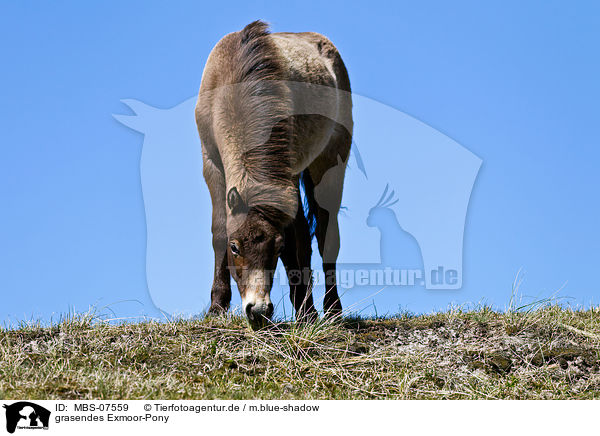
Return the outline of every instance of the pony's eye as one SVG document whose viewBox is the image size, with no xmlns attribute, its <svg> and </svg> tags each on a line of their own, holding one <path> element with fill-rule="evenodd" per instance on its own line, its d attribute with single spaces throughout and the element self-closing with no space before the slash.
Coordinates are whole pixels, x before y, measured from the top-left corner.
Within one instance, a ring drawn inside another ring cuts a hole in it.
<svg viewBox="0 0 600 436">
<path fill-rule="evenodd" d="M 231 252 L 234 256 L 238 256 L 240 255 L 240 251 L 239 248 L 235 242 L 231 242 L 230 244 L 230 248 Z"/>
</svg>

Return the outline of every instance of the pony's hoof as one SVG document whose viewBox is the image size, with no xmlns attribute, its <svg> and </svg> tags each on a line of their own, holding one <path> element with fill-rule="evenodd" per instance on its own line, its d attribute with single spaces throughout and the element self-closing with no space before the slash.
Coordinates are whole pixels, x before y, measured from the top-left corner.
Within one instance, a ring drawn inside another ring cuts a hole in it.
<svg viewBox="0 0 600 436">
<path fill-rule="evenodd" d="M 227 312 L 227 308 L 223 308 L 222 306 L 215 304 L 211 304 L 211 305 L 207 313 L 207 316 L 213 316 L 222 315 L 226 313 Z"/>
</svg>

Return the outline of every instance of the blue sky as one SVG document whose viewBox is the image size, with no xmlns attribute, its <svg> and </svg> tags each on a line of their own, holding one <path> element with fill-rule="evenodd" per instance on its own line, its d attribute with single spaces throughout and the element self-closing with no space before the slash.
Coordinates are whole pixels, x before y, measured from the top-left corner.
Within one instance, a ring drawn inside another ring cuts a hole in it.
<svg viewBox="0 0 600 436">
<path fill-rule="evenodd" d="M 406 310 L 424 312 L 445 308 L 448 304 L 485 301 L 504 309 L 510 297 L 512 283 L 520 268 L 524 275 L 522 293 L 540 299 L 556 292 L 572 305 L 598 303 L 597 266 L 600 260 L 599 207 L 597 202 L 599 147 L 600 60 L 596 52 L 600 41 L 600 8 L 595 2 L 441 2 L 382 3 L 302 2 L 297 5 L 274 2 L 229 2 L 206 6 L 196 2 L 106 2 L 96 4 L 69 2 L 4 2 L 0 8 L 2 103 L 0 107 L 0 198 L 3 206 L 0 216 L 0 321 L 56 317 L 72 309 L 86 311 L 89 305 L 109 306 L 116 316 L 161 315 L 152 302 L 145 279 L 146 220 L 140 180 L 140 156 L 144 137 L 118 123 L 111 114 L 129 112 L 119 100 L 132 97 L 159 108 L 171 108 L 196 94 L 204 65 L 211 48 L 224 35 L 258 18 L 271 22 L 273 31 L 314 31 L 325 34 L 337 45 L 349 71 L 353 91 L 405 113 L 454 140 L 483 160 L 470 199 L 464 237 L 462 289 L 449 291 L 386 292 L 376 303 L 378 313 Z M 390 157 L 395 151 L 385 144 L 368 144 Z M 197 290 L 205 297 L 210 289 Z M 208 248 L 207 264 L 213 262 Z"/>
</svg>

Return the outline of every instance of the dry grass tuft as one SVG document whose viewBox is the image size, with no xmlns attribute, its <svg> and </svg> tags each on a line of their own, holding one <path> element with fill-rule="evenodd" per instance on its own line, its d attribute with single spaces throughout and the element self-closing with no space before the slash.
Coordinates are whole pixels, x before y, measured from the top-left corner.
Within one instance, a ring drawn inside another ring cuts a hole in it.
<svg viewBox="0 0 600 436">
<path fill-rule="evenodd" d="M 469 311 L 455 308 L 443 313 L 423 316 L 402 315 L 383 319 L 346 318 L 335 322 L 320 321 L 312 324 L 282 322 L 260 331 L 251 331 L 243 318 L 231 315 L 200 320 L 161 323 L 149 322 L 116 325 L 100 322 L 90 315 L 70 317 L 51 327 L 24 325 L 14 330 L 0 330 L 0 398 L 61 399 L 340 399 L 394 398 L 399 399 L 535 399 L 597 398 L 600 392 L 600 315 L 597 310 L 577 311 L 550 305 L 531 309 L 511 308 L 502 314 L 485 307 Z"/>
</svg>

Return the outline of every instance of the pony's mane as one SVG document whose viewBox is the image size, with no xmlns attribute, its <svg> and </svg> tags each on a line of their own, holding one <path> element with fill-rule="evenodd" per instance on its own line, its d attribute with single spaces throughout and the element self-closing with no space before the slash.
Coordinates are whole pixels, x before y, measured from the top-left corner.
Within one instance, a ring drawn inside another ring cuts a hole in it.
<svg viewBox="0 0 600 436">
<path fill-rule="evenodd" d="M 245 169 L 252 180 L 259 183 L 280 182 L 289 182 L 291 177 L 289 142 L 291 138 L 290 101 L 286 87 L 280 82 L 283 78 L 283 69 L 277 48 L 269 37 L 268 25 L 261 21 L 253 21 L 238 33 L 238 47 L 233 78 L 234 83 L 243 83 L 241 99 L 246 100 L 239 103 L 240 115 L 248 128 L 271 132 L 263 136 L 264 142 L 255 143 L 251 141 L 244 143 L 242 159 Z"/>
<path fill-rule="evenodd" d="M 238 32 L 239 56 L 240 62 L 236 63 L 239 81 L 251 81 L 274 80 L 278 79 L 282 67 L 279 58 L 277 50 L 273 43 L 267 38 L 270 33 L 267 24 L 258 20 L 249 24 Z"/>
<path fill-rule="evenodd" d="M 228 154 L 228 180 L 234 181 L 247 207 L 269 205 L 280 208 L 294 217 L 297 206 L 297 190 L 292 179 L 290 144 L 292 137 L 292 102 L 289 90 L 284 81 L 286 75 L 279 50 L 271 38 L 267 23 L 254 21 L 238 32 L 228 35 L 219 50 L 217 57 L 220 65 L 211 78 L 215 111 L 213 115 L 213 126 L 219 130 L 221 138 L 227 138 L 228 143 L 222 145 L 221 155 Z"/>
</svg>

